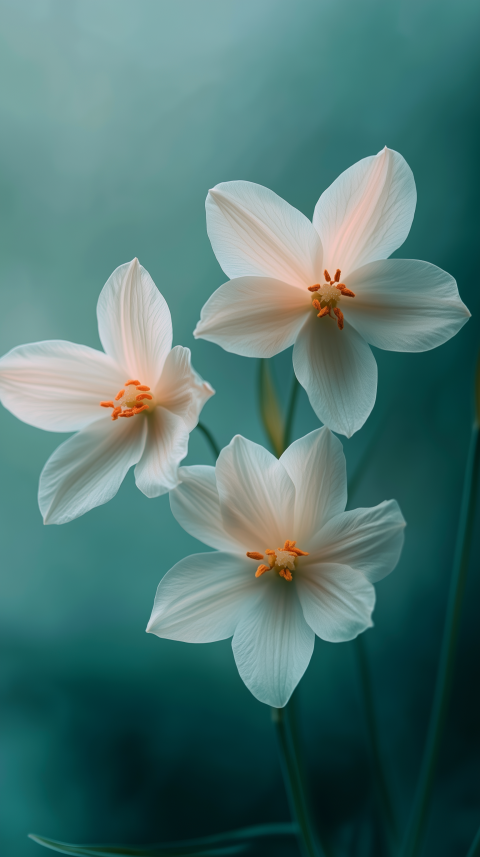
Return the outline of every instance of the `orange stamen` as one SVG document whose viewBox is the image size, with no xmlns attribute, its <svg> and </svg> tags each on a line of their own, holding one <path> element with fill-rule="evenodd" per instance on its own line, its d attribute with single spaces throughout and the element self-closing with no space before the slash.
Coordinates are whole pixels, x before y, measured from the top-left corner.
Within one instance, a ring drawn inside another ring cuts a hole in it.
<svg viewBox="0 0 480 857">
<path fill-rule="evenodd" d="M 253 552 L 248 552 L 247 551 L 246 556 L 255 560 L 259 560 L 263 559 L 263 554 L 260 553 L 256 551 L 251 551 Z"/>
<path fill-rule="evenodd" d="M 138 380 L 132 380 L 132 379 L 125 382 L 125 386 L 135 385 L 135 386 L 140 384 L 140 381 Z"/>
<path fill-rule="evenodd" d="M 330 314 L 330 309 L 328 306 L 324 306 L 317 315 L 318 318 L 324 317 L 325 315 Z M 319 308 L 317 307 L 316 307 L 317 309 Z"/>
<path fill-rule="evenodd" d="M 333 312 L 337 318 L 337 325 L 340 330 L 342 330 L 344 326 L 344 317 L 342 311 L 338 308 L 334 308 Z"/>
<path fill-rule="evenodd" d="M 113 401 L 102 401 L 101 403 L 100 401 L 100 406 L 107 408 L 112 407 L 110 408 L 114 408 L 114 404 Z"/>
<path fill-rule="evenodd" d="M 320 284 L 314 284 L 316 285 L 309 286 L 308 289 L 311 292 L 315 292 L 319 290 L 320 288 Z"/>
<path fill-rule="evenodd" d="M 341 294 L 344 296 L 355 297 L 355 293 L 349 289 L 345 287 L 344 286 L 341 290 Z"/>
<path fill-rule="evenodd" d="M 143 399 L 153 400 L 153 396 L 148 394 L 142 393 L 144 394 L 140 394 L 135 397 L 136 401 L 140 401 Z"/>
<path fill-rule="evenodd" d="M 265 554 L 271 556 L 275 556 L 275 550 L 270 549 L 266 549 L 265 552 Z"/>
<path fill-rule="evenodd" d="M 137 390 L 142 391 L 150 391 L 150 387 L 145 385 L 138 385 L 137 388 Z"/>
<path fill-rule="evenodd" d="M 324 273 L 325 280 L 328 282 L 331 282 L 331 278 L 329 273 L 325 268 Z"/>
<path fill-rule="evenodd" d="M 290 570 L 286 568 L 282 568 L 279 572 L 279 576 L 283 577 L 284 579 L 288 581 L 292 581 L 293 578 Z"/>
<path fill-rule="evenodd" d="M 267 571 L 269 570 L 269 566 L 263 565 L 262 563 L 257 569 L 256 574 L 255 572 L 255 577 L 259 577 Z"/>
<path fill-rule="evenodd" d="M 115 396 L 115 400 L 117 401 L 120 400 L 123 396 L 125 392 L 125 390 L 123 389 L 119 391 L 119 393 Z"/>
<path fill-rule="evenodd" d="M 134 409 L 127 409 L 123 411 L 117 416 L 122 417 L 130 417 L 134 416 Z"/>
<path fill-rule="evenodd" d="M 340 280 L 341 270 L 339 269 L 337 269 L 335 274 L 334 281 L 338 283 Z"/>
</svg>

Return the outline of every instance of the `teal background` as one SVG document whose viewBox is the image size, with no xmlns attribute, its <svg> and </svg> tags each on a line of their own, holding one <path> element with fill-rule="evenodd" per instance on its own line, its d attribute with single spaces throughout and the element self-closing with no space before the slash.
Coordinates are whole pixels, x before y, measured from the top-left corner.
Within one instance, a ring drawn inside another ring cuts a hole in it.
<svg viewBox="0 0 480 857">
<path fill-rule="evenodd" d="M 350 474 L 369 447 L 372 459 L 353 505 L 370 505 L 397 497 L 408 523 L 404 553 L 396 571 L 379 585 L 374 628 L 365 635 L 374 671 L 383 745 L 400 818 L 406 822 L 424 738 L 451 565 L 472 410 L 471 397 L 478 344 L 479 148 L 479 4 L 471 0 L 202 0 L 81 0 L 0 0 L 0 352 L 28 341 L 61 338 L 99 347 L 95 311 L 99 291 L 114 268 L 137 255 L 171 306 L 175 343 L 192 347 L 194 366 L 217 390 L 201 417 L 224 446 L 236 432 L 266 444 L 257 413 L 256 364 L 191 337 L 203 302 L 224 280 L 205 231 L 204 200 L 208 188 L 224 180 L 245 179 L 267 185 L 310 217 L 319 194 L 349 165 L 387 145 L 401 152 L 413 169 L 420 199 L 410 236 L 397 255 L 428 260 L 452 272 L 474 317 L 455 339 L 433 352 L 415 355 L 379 352 L 379 399 L 366 427 L 344 444 Z M 25 837 L 32 831 L 70 842 L 143 842 L 183 838 L 262 821 L 289 819 L 268 709 L 251 696 L 237 675 L 229 641 L 200 647 L 160 640 L 144 633 L 159 579 L 179 558 L 202 549 L 171 517 L 167 497 L 147 501 L 128 476 L 115 500 L 64 527 L 43 527 L 35 498 L 42 464 L 65 436 L 41 432 L 0 411 L 1 652 L 0 661 L 1 758 L 0 850 L 9 857 L 35 857 L 40 848 Z M 337 857 L 381 854 L 362 709 L 352 647 L 318 642 L 299 693 L 306 760 L 317 818 L 336 844 Z M 480 821 L 479 540 L 475 538 L 454 690 L 425 855 L 464 855 Z M 298 437 L 318 426 L 302 390 L 294 430 Z M 279 389 L 285 402 L 292 372 L 289 353 L 274 360 Z M 192 433 L 188 463 L 211 463 L 211 454 L 201 434 Z M 278 845 L 271 854 L 295 853 Z"/>
</svg>

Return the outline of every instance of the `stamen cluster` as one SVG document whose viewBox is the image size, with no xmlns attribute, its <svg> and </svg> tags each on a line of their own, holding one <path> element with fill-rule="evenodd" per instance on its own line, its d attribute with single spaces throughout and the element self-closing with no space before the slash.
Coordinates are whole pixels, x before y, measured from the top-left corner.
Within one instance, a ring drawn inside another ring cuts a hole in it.
<svg viewBox="0 0 480 857">
<path fill-rule="evenodd" d="M 125 382 L 124 388 L 119 391 L 113 401 L 104 401 L 100 402 L 100 407 L 113 408 L 112 415 L 112 420 L 116 420 L 120 417 L 130 417 L 149 410 L 149 405 L 145 403 L 145 399 L 153 401 L 153 397 L 150 393 L 150 387 L 146 385 L 142 385 L 138 379 L 131 379 Z"/>
<path fill-rule="evenodd" d="M 340 282 L 341 270 L 337 269 L 333 279 L 330 276 L 329 272 L 325 268 L 324 275 L 326 282 L 322 285 L 318 284 L 308 287 L 309 291 L 319 295 L 312 300 L 313 307 L 318 310 L 317 317 L 321 318 L 327 315 L 332 316 L 332 310 L 337 319 L 337 326 L 341 331 L 344 326 L 344 316 L 341 310 L 336 306 L 342 296 L 347 297 L 355 297 L 355 293 L 348 289 L 345 284 Z"/>
<path fill-rule="evenodd" d="M 254 551 L 246 553 L 247 557 L 257 560 L 268 558 L 268 565 L 264 564 L 259 565 L 255 574 L 257 578 L 272 569 L 276 570 L 279 575 L 289 582 L 293 579 L 292 572 L 296 567 L 296 561 L 299 556 L 308 556 L 308 552 L 302 551 L 296 547 L 296 541 L 286 540 L 282 548 L 272 549 L 266 549 L 264 554 Z"/>
</svg>

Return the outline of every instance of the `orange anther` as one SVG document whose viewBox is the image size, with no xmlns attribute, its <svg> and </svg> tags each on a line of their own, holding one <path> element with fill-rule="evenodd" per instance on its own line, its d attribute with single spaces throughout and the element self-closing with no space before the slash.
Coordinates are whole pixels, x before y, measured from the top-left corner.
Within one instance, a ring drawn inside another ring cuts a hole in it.
<svg viewBox="0 0 480 857">
<path fill-rule="evenodd" d="M 337 269 L 335 274 L 334 281 L 338 283 L 340 280 L 341 270 L 339 269 Z"/>
<path fill-rule="evenodd" d="M 271 556 L 275 556 L 275 550 L 270 549 L 266 549 L 265 552 L 265 554 Z"/>
<path fill-rule="evenodd" d="M 122 391 L 121 389 L 117 395 L 116 395 L 115 399 L 116 401 L 120 400 L 123 396 L 125 392 L 125 391 L 123 388 Z"/>
<path fill-rule="evenodd" d="M 114 408 L 114 404 L 113 401 L 102 401 L 101 403 L 100 401 L 100 406 L 107 408 L 112 407 L 110 408 Z"/>
<path fill-rule="evenodd" d="M 337 318 L 337 325 L 340 330 L 342 330 L 344 326 L 344 317 L 342 311 L 338 308 L 334 308 L 334 313 Z"/>
<path fill-rule="evenodd" d="M 117 420 L 119 415 L 120 414 L 122 409 L 119 407 L 115 407 L 112 413 L 112 420 Z"/>
<path fill-rule="evenodd" d="M 260 553 L 256 551 L 246 552 L 246 556 L 255 560 L 259 560 L 263 559 L 263 554 Z"/>
<path fill-rule="evenodd" d="M 142 405 L 134 408 L 133 407 L 133 412 L 134 414 L 138 414 L 146 410 L 148 410 L 148 406 L 146 405 Z"/>
<path fill-rule="evenodd" d="M 328 282 L 331 282 L 331 278 L 329 273 L 325 268 L 324 273 L 325 280 Z"/>
<path fill-rule="evenodd" d="M 135 386 L 140 384 L 140 381 L 138 380 L 132 380 L 132 379 L 125 382 L 125 386 L 135 385 Z"/>
<path fill-rule="evenodd" d="M 313 307 L 318 310 L 322 309 L 321 308 L 321 304 L 319 300 L 318 299 L 314 299 L 312 302 Z"/>
<path fill-rule="evenodd" d="M 132 408 L 122 411 L 118 416 L 121 417 L 131 417 L 135 414 L 134 409 L 130 409 Z"/>
<path fill-rule="evenodd" d="M 311 292 L 315 292 L 319 290 L 320 288 L 320 284 L 314 284 L 316 285 L 309 286 L 308 289 Z"/>
<path fill-rule="evenodd" d="M 142 391 L 150 391 L 150 387 L 145 385 L 138 385 L 137 388 L 137 390 Z"/>
<path fill-rule="evenodd" d="M 259 577 L 267 571 L 269 570 L 269 566 L 262 564 L 257 569 L 255 575 L 255 577 Z"/>
<path fill-rule="evenodd" d="M 283 577 L 284 579 L 288 581 L 292 581 L 293 578 L 290 570 L 286 568 L 282 568 L 279 572 L 279 576 Z"/>
<path fill-rule="evenodd" d="M 355 293 L 349 289 L 345 287 L 341 289 L 341 294 L 344 296 L 355 297 Z"/>
<path fill-rule="evenodd" d="M 144 399 L 152 400 L 153 398 L 153 396 L 149 394 L 143 393 L 144 394 L 141 393 L 135 397 L 136 401 L 140 401 Z"/>
<path fill-rule="evenodd" d="M 320 311 L 317 315 L 318 318 L 324 317 L 325 315 L 330 314 L 330 308 L 327 306 L 323 307 L 325 308 L 320 309 Z M 317 307 L 316 307 L 317 309 L 319 308 Z"/>
</svg>

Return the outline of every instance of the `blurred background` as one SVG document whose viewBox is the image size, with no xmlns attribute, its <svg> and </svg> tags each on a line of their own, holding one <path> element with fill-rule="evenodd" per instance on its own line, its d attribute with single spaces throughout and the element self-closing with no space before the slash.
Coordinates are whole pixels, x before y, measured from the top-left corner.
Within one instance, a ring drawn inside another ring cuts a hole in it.
<svg viewBox="0 0 480 857">
<path fill-rule="evenodd" d="M 433 352 L 412 355 L 375 351 L 380 370 L 377 406 L 365 427 L 344 445 L 350 474 L 375 436 L 369 467 L 354 499 L 355 507 L 397 497 L 408 523 L 405 548 L 398 569 L 378 585 L 374 627 L 365 637 L 373 669 L 382 743 L 399 817 L 407 819 L 425 735 L 446 601 L 472 414 L 472 388 L 478 347 L 479 121 L 478 115 L 480 6 L 473 0 L 167 0 L 0 0 L 0 353 L 27 341 L 60 338 L 99 347 L 95 311 L 98 294 L 113 269 L 137 255 L 171 305 L 175 343 L 192 347 L 194 366 L 218 391 L 201 416 L 223 447 L 238 432 L 266 445 L 257 409 L 256 364 L 191 337 L 203 302 L 224 280 L 205 231 L 204 197 L 216 182 L 241 178 L 267 185 L 311 218 L 319 194 L 349 165 L 387 145 L 403 153 L 416 177 L 419 201 L 411 235 L 397 255 L 428 260 L 453 274 L 474 317 L 455 339 Z M 144 634 L 159 579 L 182 556 L 203 549 L 172 520 L 167 497 L 147 501 L 128 476 L 115 500 L 64 527 L 43 527 L 36 499 L 38 476 L 48 456 L 65 437 L 33 429 L 0 411 L 1 531 L 0 666 L 0 851 L 9 857 L 35 857 L 41 851 L 26 835 L 32 831 L 65 841 L 142 843 L 201 835 L 248 824 L 289 819 L 268 708 L 252 698 L 237 674 L 229 641 L 195 647 Z M 316 815 L 341 857 L 380 854 L 364 718 L 352 646 L 318 642 L 299 692 L 303 741 Z M 452 700 L 424 854 L 463 856 L 480 822 L 479 538 L 475 538 Z M 298 437 L 318 426 L 302 390 L 293 433 Z M 214 463 L 204 439 L 197 430 L 191 436 L 188 463 Z M 273 361 L 283 400 L 293 377 L 289 352 Z M 294 847 L 277 844 L 261 854 L 294 854 Z"/>
</svg>

